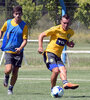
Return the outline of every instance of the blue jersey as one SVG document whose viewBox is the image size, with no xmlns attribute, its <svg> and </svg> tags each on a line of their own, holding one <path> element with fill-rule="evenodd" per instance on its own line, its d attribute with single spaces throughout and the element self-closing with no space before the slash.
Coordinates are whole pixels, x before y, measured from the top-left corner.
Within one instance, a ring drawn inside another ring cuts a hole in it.
<svg viewBox="0 0 90 100">
<path fill-rule="evenodd" d="M 11 19 L 7 21 L 7 29 L 4 36 L 3 40 L 2 47 L 1 46 L 2 51 L 11 51 L 15 52 L 15 48 L 19 48 L 23 41 L 23 37 L 22 37 L 24 26 L 27 24 L 23 21 L 21 21 L 17 26 L 13 26 L 11 23 L 11 20 L 13 19 Z M 23 51 L 23 50 L 24 49 L 20 50 Z"/>
</svg>

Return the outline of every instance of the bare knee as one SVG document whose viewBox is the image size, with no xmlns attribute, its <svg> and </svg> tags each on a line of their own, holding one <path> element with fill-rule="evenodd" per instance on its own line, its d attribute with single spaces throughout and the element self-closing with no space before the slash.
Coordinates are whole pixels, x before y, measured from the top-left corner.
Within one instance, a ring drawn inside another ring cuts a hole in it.
<svg viewBox="0 0 90 100">
<path fill-rule="evenodd" d="M 51 71 L 56 75 L 60 74 L 58 73 L 60 72 L 58 68 L 55 68 Z"/>
<path fill-rule="evenodd" d="M 60 69 L 60 73 L 67 73 L 67 71 L 65 67 L 61 67 Z"/>
<path fill-rule="evenodd" d="M 9 65 L 6 65 L 5 69 L 5 73 L 8 74 L 10 74 L 12 69 L 12 65 L 11 64 L 7 64 Z"/>
</svg>

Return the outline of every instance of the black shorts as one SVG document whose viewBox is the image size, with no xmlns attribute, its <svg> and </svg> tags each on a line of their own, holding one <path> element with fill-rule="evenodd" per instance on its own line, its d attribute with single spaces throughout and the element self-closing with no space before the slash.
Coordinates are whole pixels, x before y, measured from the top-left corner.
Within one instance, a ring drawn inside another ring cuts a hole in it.
<svg viewBox="0 0 90 100">
<path fill-rule="evenodd" d="M 21 67 L 21 65 L 23 57 L 23 52 L 19 53 L 21 54 L 17 54 L 5 53 L 5 66 L 7 64 L 11 64 L 15 67 Z"/>
<path fill-rule="evenodd" d="M 45 62 L 48 69 L 52 71 L 52 69 L 56 67 L 60 67 L 64 66 L 63 62 L 62 62 L 61 58 L 54 54 L 50 52 L 44 52 L 44 56 L 43 54 L 44 58 L 44 62 Z"/>
</svg>

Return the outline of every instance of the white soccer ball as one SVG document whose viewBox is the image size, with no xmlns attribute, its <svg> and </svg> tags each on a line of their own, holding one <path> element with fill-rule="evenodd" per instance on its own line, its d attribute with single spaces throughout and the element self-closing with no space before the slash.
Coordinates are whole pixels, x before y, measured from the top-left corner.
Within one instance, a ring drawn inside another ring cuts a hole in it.
<svg viewBox="0 0 90 100">
<path fill-rule="evenodd" d="M 54 86 L 56 87 L 53 87 L 52 91 L 52 95 L 55 97 L 62 97 L 64 95 L 64 91 L 62 87 L 58 86 Z"/>
</svg>

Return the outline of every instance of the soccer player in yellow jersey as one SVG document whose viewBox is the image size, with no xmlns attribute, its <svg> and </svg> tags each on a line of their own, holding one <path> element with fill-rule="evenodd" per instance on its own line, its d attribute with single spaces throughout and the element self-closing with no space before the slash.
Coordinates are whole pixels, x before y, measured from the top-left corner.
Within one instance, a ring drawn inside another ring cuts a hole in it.
<svg viewBox="0 0 90 100">
<path fill-rule="evenodd" d="M 21 19 L 22 13 L 22 8 L 21 6 L 17 6 L 13 8 L 13 14 L 14 18 L 12 19 L 7 20 L 2 27 L 0 31 L 0 39 L 5 31 L 5 33 L 3 39 L 3 41 L 1 49 L 3 51 L 5 51 L 5 71 L 4 86 L 7 87 L 8 85 L 9 78 L 10 76 L 11 71 L 12 73 L 12 74 L 9 87 L 8 90 L 8 94 L 13 94 L 13 88 L 16 82 L 18 75 L 18 71 L 21 66 L 22 61 L 23 57 L 23 52 L 25 45 L 26 47 L 27 42 L 28 32 L 28 28 L 25 22 L 21 20 L 23 19 Z"/>
<path fill-rule="evenodd" d="M 56 85 L 57 77 L 60 73 L 60 77 L 63 83 L 63 88 L 66 89 L 75 89 L 79 87 L 79 85 L 77 84 L 73 84 L 68 82 L 67 77 L 67 72 L 65 66 L 62 61 L 61 58 L 61 54 L 65 45 L 66 45 L 72 48 L 73 46 L 74 48 L 74 43 L 73 41 L 69 41 L 70 37 L 73 36 L 74 32 L 73 30 L 69 28 L 70 19 L 68 15 L 66 14 L 62 17 L 61 22 L 61 24 L 57 26 L 55 26 L 47 30 L 39 35 L 39 46 L 38 51 L 41 55 L 42 52 L 44 57 L 44 62 L 45 62 L 48 69 L 52 72 L 51 79 L 51 89 Z M 48 36 L 49 36 L 50 36 L 50 41 L 45 51 L 43 51 L 43 38 Z"/>
</svg>

